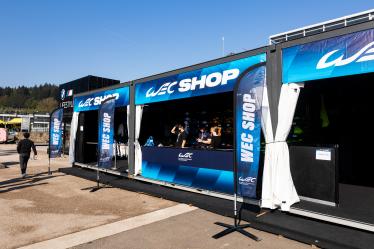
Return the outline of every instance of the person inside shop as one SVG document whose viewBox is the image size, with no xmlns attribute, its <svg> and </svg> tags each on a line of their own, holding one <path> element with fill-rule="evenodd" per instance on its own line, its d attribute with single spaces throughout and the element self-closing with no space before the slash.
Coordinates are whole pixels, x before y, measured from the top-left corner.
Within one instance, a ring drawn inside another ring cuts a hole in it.
<svg viewBox="0 0 374 249">
<path fill-rule="evenodd" d="M 211 142 L 210 147 L 214 149 L 219 148 L 221 144 L 221 139 L 222 135 L 221 134 L 222 128 L 218 125 L 211 128 Z"/>
<path fill-rule="evenodd" d="M 125 141 L 125 128 L 123 123 L 120 123 L 118 126 L 117 132 L 116 135 L 116 141 L 119 143 L 124 143 Z"/>
<path fill-rule="evenodd" d="M 221 128 L 218 126 L 213 126 L 215 127 L 211 127 L 209 136 L 206 140 L 198 139 L 198 142 L 201 143 L 211 149 L 215 149 L 220 148 L 221 142 Z"/>
<path fill-rule="evenodd" d="M 175 143 L 175 147 L 181 148 L 185 148 L 186 145 L 187 135 L 184 128 L 181 124 L 178 124 L 174 126 L 171 131 L 172 134 L 176 134 L 177 136 L 176 142 Z"/>
<path fill-rule="evenodd" d="M 199 131 L 197 139 L 196 139 L 198 147 L 202 148 L 206 148 L 209 144 L 210 146 L 210 140 L 208 144 L 207 141 L 211 139 L 211 136 L 209 132 L 207 130 L 205 126 L 203 126 L 199 128 Z"/>
<path fill-rule="evenodd" d="M 214 117 L 212 121 L 212 125 L 210 131 L 212 140 L 210 146 L 213 148 L 218 148 L 221 146 L 222 138 L 222 125 L 221 125 L 219 117 Z"/>
<path fill-rule="evenodd" d="M 120 123 L 118 126 L 117 131 L 114 137 L 114 139 L 115 151 L 116 155 L 122 158 L 127 158 L 128 156 L 128 147 L 129 146 L 125 145 L 127 135 L 127 131 L 123 123 Z"/>
<path fill-rule="evenodd" d="M 223 129 L 222 134 L 222 142 L 221 144 L 224 148 L 229 149 L 227 148 L 232 148 L 233 136 L 233 130 L 231 124 L 231 122 L 228 122 Z"/>
</svg>

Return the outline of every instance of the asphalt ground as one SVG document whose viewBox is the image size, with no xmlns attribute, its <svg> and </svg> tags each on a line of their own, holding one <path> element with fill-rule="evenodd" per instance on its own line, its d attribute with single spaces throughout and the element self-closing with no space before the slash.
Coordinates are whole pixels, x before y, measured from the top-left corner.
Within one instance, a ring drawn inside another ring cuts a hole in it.
<svg viewBox="0 0 374 249">
<path fill-rule="evenodd" d="M 45 147 L 37 148 L 39 152 L 38 159 L 29 161 L 27 172 L 29 176 L 25 179 L 21 179 L 18 161 L 18 156 L 15 151 L 15 145 L 0 145 L 0 162 L 9 167 L 0 170 L 0 248 L 4 249 L 22 246 L 76 232 L 89 228 L 98 226 L 176 205 L 176 203 L 169 201 L 134 192 L 126 191 L 108 186 L 93 193 L 89 192 L 90 187 L 95 186 L 94 182 L 57 172 L 59 167 L 70 167 L 66 158 L 53 159 L 51 163 L 52 176 L 48 176 L 48 159 Z"/>
<path fill-rule="evenodd" d="M 45 147 L 38 147 L 39 155 L 38 160 L 30 160 L 26 179 L 21 179 L 17 155 L 15 149 L 15 145 L 0 145 L 0 162 L 8 167 L 0 170 L 0 248 L 8 249 L 23 246 L 30 248 L 125 248 L 133 249 L 140 248 L 265 248 L 283 249 L 310 248 L 311 246 L 268 233 L 253 229 L 247 230 L 261 238 L 261 242 L 256 242 L 238 233 L 234 233 L 215 241 L 211 236 L 218 232 L 222 231 L 222 227 L 215 225 L 216 221 L 232 223 L 231 219 L 210 212 L 154 197 L 140 193 L 128 191 L 107 186 L 93 193 L 89 192 L 90 187 L 96 186 L 94 182 L 59 172 L 59 168 L 70 167 L 67 158 L 53 159 L 51 164 L 52 176 L 47 175 L 48 161 Z M 176 212 L 179 207 L 184 211 Z"/>
<path fill-rule="evenodd" d="M 213 239 L 212 235 L 221 232 L 223 228 L 214 224 L 216 222 L 223 222 L 228 224 L 232 224 L 232 219 L 199 209 L 184 214 L 173 217 L 118 234 L 73 247 L 75 249 L 109 248 L 114 249 L 145 249 L 149 248 L 172 249 L 177 248 L 200 249 L 204 248 L 209 249 L 245 249 L 249 248 L 256 249 L 303 249 L 310 248 L 312 246 L 289 240 L 283 237 L 275 235 L 249 228 L 245 230 L 259 237 L 261 241 L 257 242 L 246 237 L 239 233 L 232 233 L 219 239 Z"/>
</svg>

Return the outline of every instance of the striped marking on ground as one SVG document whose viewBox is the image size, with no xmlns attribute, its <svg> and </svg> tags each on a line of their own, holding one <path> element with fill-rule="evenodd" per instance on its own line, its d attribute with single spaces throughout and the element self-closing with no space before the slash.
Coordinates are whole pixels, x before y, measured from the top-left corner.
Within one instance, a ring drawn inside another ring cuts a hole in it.
<svg viewBox="0 0 374 249">
<path fill-rule="evenodd" d="M 70 234 L 65 235 L 60 237 L 48 240 L 25 246 L 18 249 L 63 249 L 68 248 L 113 235 L 149 224 L 192 211 L 198 208 L 184 204 L 179 204 L 174 206 L 162 209 L 156 211 L 133 217 L 127 219 L 104 225 L 92 228 L 78 232 Z"/>
</svg>

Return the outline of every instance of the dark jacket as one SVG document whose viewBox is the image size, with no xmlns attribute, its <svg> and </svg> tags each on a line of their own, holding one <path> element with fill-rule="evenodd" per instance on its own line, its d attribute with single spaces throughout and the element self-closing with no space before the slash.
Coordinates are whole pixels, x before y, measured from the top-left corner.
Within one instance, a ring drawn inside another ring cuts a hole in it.
<svg viewBox="0 0 374 249">
<path fill-rule="evenodd" d="M 30 154 L 32 149 L 34 153 L 34 155 L 37 155 L 37 152 L 33 141 L 29 139 L 26 138 L 19 141 L 17 147 L 17 152 L 20 154 Z"/>
</svg>

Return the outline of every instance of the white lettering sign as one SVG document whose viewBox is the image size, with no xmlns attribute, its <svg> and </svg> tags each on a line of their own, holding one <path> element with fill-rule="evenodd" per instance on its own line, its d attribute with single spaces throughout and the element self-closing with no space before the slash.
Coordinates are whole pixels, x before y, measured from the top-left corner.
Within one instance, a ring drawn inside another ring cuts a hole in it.
<svg viewBox="0 0 374 249">
<path fill-rule="evenodd" d="M 339 57 L 334 60 L 327 62 L 328 59 L 334 54 L 340 50 L 334 50 L 329 52 L 322 57 L 319 61 L 316 67 L 316 69 L 322 69 L 330 67 L 339 66 L 344 66 L 349 64 L 353 62 L 362 62 L 374 60 L 374 42 L 371 42 L 365 46 L 356 53 L 350 57 L 349 58 L 343 59 L 344 58 L 344 54 L 340 55 Z"/>
<path fill-rule="evenodd" d="M 241 161 L 244 162 L 248 162 L 252 163 L 254 161 L 253 156 L 253 136 L 249 133 L 249 131 L 253 131 L 255 128 L 255 116 L 256 106 L 255 104 L 256 102 L 254 98 L 253 99 L 251 94 L 244 94 L 243 97 L 243 101 L 242 124 L 242 128 L 243 130 L 247 130 L 248 132 L 242 132 L 241 137 L 240 145 L 241 155 Z"/>
<path fill-rule="evenodd" d="M 215 72 L 207 75 L 203 75 L 199 77 L 195 77 L 183 79 L 178 82 L 178 81 L 171 82 L 167 82 L 163 84 L 156 90 L 152 87 L 146 91 L 146 97 L 149 98 L 166 94 L 171 94 L 177 91 L 181 93 L 190 91 L 194 91 L 200 89 L 216 87 L 220 85 L 226 85 L 228 81 L 238 78 L 240 72 L 239 69 L 229 69 L 231 70 L 226 70 L 222 72 Z"/>
</svg>

